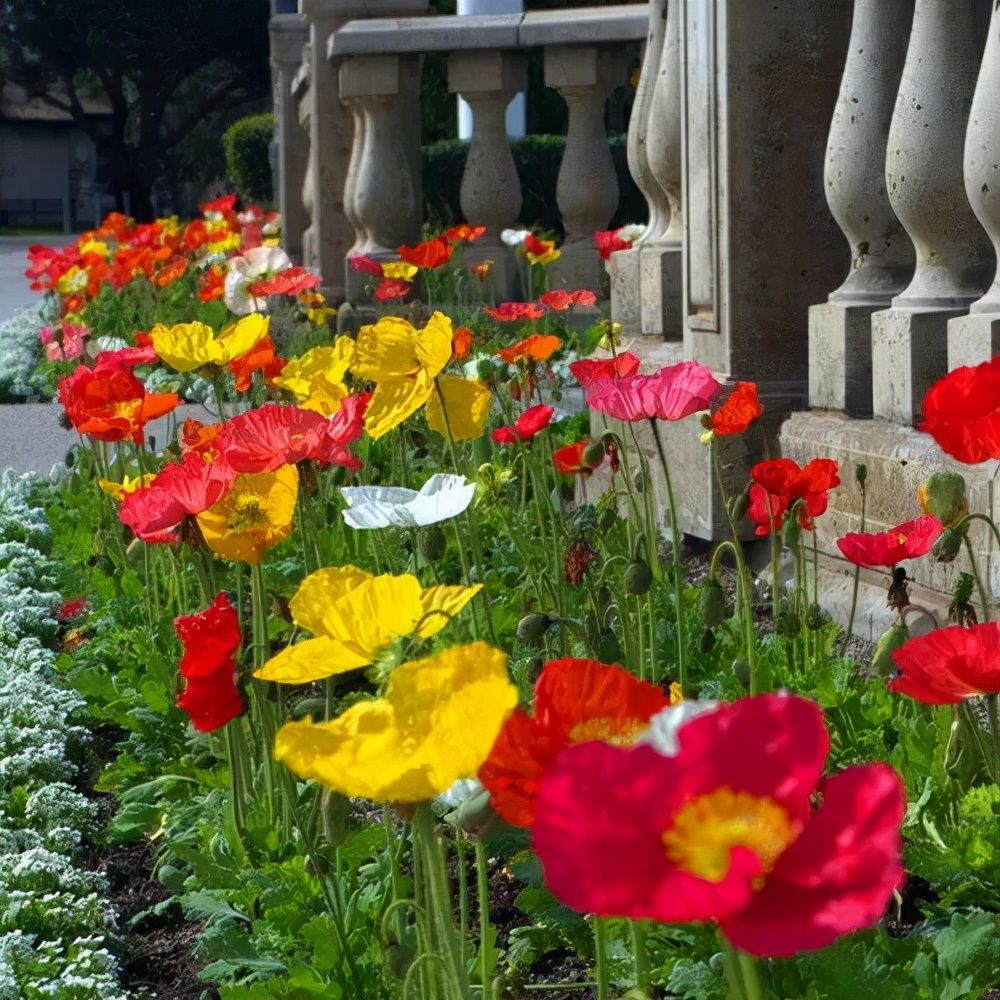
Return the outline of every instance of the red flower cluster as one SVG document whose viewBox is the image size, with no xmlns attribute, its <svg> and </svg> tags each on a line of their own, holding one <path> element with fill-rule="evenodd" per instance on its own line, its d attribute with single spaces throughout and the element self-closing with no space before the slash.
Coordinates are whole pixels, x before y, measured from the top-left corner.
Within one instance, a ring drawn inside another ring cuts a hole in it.
<svg viewBox="0 0 1000 1000">
<path fill-rule="evenodd" d="M 483 312 L 498 322 L 515 322 L 540 319 L 545 313 L 544 306 L 531 302 L 503 302 L 499 306 L 491 308 L 485 308 Z"/>
<path fill-rule="evenodd" d="M 546 405 L 537 405 L 529 408 L 519 415 L 514 424 L 499 427 L 492 432 L 492 441 L 501 444 L 514 444 L 529 441 L 541 431 L 548 426 L 555 412 L 553 407 Z"/>
<path fill-rule="evenodd" d="M 225 593 L 219 593 L 209 608 L 196 614 L 175 618 L 174 630 L 182 643 L 184 651 L 179 664 L 180 672 L 185 681 L 184 690 L 178 695 L 177 704 L 189 717 L 199 732 L 213 732 L 243 713 L 243 702 L 236 684 L 237 669 L 235 655 L 241 641 L 238 615 Z"/>
<path fill-rule="evenodd" d="M 554 312 L 561 313 L 575 306 L 586 307 L 593 307 L 596 303 L 596 296 L 594 292 L 584 289 L 568 291 L 560 289 L 553 289 L 539 296 L 539 303 Z"/>
<path fill-rule="evenodd" d="M 762 537 L 771 534 L 772 526 L 779 530 L 789 509 L 799 501 L 798 514 L 801 526 L 808 530 L 812 528 L 814 518 L 824 513 L 827 507 L 829 490 L 840 484 L 839 469 L 835 461 L 828 459 L 814 459 L 801 468 L 792 459 L 780 458 L 759 463 L 752 468 L 748 515 L 756 525 L 755 534 Z"/>
</svg>

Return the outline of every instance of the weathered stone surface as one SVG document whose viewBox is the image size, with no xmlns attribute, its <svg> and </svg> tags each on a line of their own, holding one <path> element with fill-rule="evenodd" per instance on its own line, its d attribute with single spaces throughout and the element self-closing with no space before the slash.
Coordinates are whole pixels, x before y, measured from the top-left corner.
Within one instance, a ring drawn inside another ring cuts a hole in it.
<svg viewBox="0 0 1000 1000">
<path fill-rule="evenodd" d="M 519 31 L 519 45 L 523 47 L 576 44 L 595 44 L 642 39 L 646 37 L 649 21 L 649 3 L 567 10 L 541 10 L 527 12 L 523 17 Z"/>
<path fill-rule="evenodd" d="M 947 327 L 947 353 L 949 370 L 965 365 L 977 365 L 987 361 L 1000 352 L 1000 312 L 992 313 L 972 313 L 949 320 Z"/>
<path fill-rule="evenodd" d="M 647 337 L 657 337 L 671 341 L 683 341 L 682 247 L 679 243 L 673 244 L 664 240 L 642 242 L 638 248 L 640 260 L 640 335 Z"/>
<path fill-rule="evenodd" d="M 809 308 L 809 400 L 812 407 L 842 410 L 853 416 L 868 417 L 872 416 L 872 355 L 871 316 L 880 306 L 850 304 L 833 300 Z"/>
<path fill-rule="evenodd" d="M 518 34 L 523 14 L 495 14 L 489 15 L 382 18 L 370 21 L 354 21 L 342 27 L 330 41 L 329 54 L 331 58 L 359 54 L 380 54 L 487 49 L 513 49 L 518 47 Z"/>
</svg>

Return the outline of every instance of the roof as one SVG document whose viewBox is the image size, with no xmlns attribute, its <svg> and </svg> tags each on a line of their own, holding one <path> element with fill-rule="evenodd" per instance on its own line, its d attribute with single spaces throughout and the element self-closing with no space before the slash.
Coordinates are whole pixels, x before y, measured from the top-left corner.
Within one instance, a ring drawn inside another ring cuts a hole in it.
<svg viewBox="0 0 1000 1000">
<path fill-rule="evenodd" d="M 72 115 L 46 102 L 40 97 L 29 96 L 23 87 L 10 83 L 5 83 L 0 90 L 0 119 L 19 121 L 72 122 Z M 111 114 L 110 105 L 106 98 L 81 96 L 81 101 L 85 114 L 97 117 Z M 54 96 L 60 96 L 56 91 Z"/>
</svg>

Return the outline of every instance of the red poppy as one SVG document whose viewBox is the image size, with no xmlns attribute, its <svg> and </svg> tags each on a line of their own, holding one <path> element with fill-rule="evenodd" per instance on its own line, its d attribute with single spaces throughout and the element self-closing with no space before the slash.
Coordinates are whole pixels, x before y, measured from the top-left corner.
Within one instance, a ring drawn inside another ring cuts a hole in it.
<svg viewBox="0 0 1000 1000">
<path fill-rule="evenodd" d="M 384 275 L 382 264 L 367 255 L 355 255 L 349 257 L 348 260 L 352 269 L 359 272 L 366 273 L 381 279 Z"/>
<path fill-rule="evenodd" d="M 473 342 L 473 334 L 470 328 L 463 326 L 459 326 L 454 329 L 452 343 L 452 360 L 461 360 L 469 355 Z"/>
<path fill-rule="evenodd" d="M 958 625 L 934 630 L 925 635 L 909 639 L 891 655 L 894 663 L 900 674 L 888 683 L 889 689 L 929 705 L 957 704 L 971 697 L 1000 694 L 1000 622 L 988 622 L 966 628 Z"/>
<path fill-rule="evenodd" d="M 319 275 L 303 267 L 293 266 L 277 272 L 267 279 L 252 283 L 249 287 L 250 295 L 257 297 L 264 297 L 272 295 L 295 295 L 314 288 L 320 285 L 321 279 Z"/>
<path fill-rule="evenodd" d="M 399 279 L 395 279 L 383 278 L 375 290 L 373 296 L 376 301 L 391 301 L 404 298 L 409 292 L 412 286 L 409 282 Z"/>
<path fill-rule="evenodd" d="M 174 618 L 174 629 L 185 650 L 179 664 L 180 673 L 187 679 L 206 677 L 227 664 L 231 664 L 241 641 L 238 615 L 225 592 L 220 592 L 206 610 L 195 614 Z"/>
<path fill-rule="evenodd" d="M 189 263 L 186 257 L 175 257 L 157 272 L 155 280 L 156 285 L 161 288 L 165 287 L 182 276 L 186 271 Z"/>
<path fill-rule="evenodd" d="M 624 352 L 607 359 L 583 359 L 575 361 L 569 364 L 569 369 L 582 387 L 586 388 L 599 379 L 617 379 L 638 373 L 640 365 L 640 359 L 635 355 L 629 352 Z"/>
<path fill-rule="evenodd" d="M 235 669 L 218 671 L 206 677 L 187 680 L 184 689 L 177 697 L 176 706 L 188 715 L 194 728 L 200 732 L 213 732 L 223 727 L 243 713 L 243 702 L 236 684 Z"/>
<path fill-rule="evenodd" d="M 840 484 L 839 467 L 832 459 L 814 459 L 801 468 L 792 459 L 780 458 L 759 463 L 752 468 L 748 515 L 757 526 L 754 534 L 761 536 L 770 535 L 772 522 L 779 529 L 787 510 L 800 499 L 799 516 L 801 526 L 808 531 L 813 527 L 813 519 L 826 511 L 829 490 Z"/>
<path fill-rule="evenodd" d="M 709 407 L 721 387 L 708 368 L 695 361 L 686 361 L 666 366 L 654 375 L 630 375 L 618 378 L 596 378 L 587 385 L 586 399 L 589 406 L 616 419 L 629 422 L 645 419 L 678 420 Z"/>
<path fill-rule="evenodd" d="M 529 232 L 525 237 L 523 241 L 522 246 L 531 263 L 547 263 L 546 258 L 553 254 L 556 249 L 555 241 L 538 238 L 534 234 Z M 536 261 L 531 259 L 536 257 Z"/>
<path fill-rule="evenodd" d="M 188 452 L 181 461 L 167 464 L 149 485 L 126 494 L 119 509 L 120 520 L 139 538 L 150 543 L 171 543 L 179 540 L 181 527 L 186 518 L 202 513 L 225 496 L 232 486 L 236 473 L 227 463 L 218 461 L 210 462 L 195 452 Z"/>
<path fill-rule="evenodd" d="M 71 375 L 60 380 L 58 389 L 59 397 L 68 418 L 79 433 L 100 441 L 116 442 L 129 439 L 140 446 L 143 442 L 144 429 L 147 422 L 172 411 L 181 401 L 175 393 L 147 394 L 143 385 L 129 370 L 116 364 L 99 364 L 92 370 L 81 364 Z"/>
<path fill-rule="evenodd" d="M 198 299 L 203 302 L 213 301 L 223 297 L 225 288 L 226 269 L 219 265 L 213 264 L 202 274 L 198 282 L 197 295 Z"/>
<path fill-rule="evenodd" d="M 553 312 L 563 312 L 574 306 L 590 307 L 596 304 L 596 294 L 590 290 L 582 289 L 571 291 L 556 289 L 542 294 L 539 298 L 538 302 Z"/>
<path fill-rule="evenodd" d="M 752 382 L 738 382 L 730 394 L 719 408 L 710 418 L 711 431 L 716 435 L 725 436 L 743 433 L 762 413 L 762 407 L 759 401 L 756 384 Z"/>
<path fill-rule="evenodd" d="M 67 623 L 83 614 L 88 609 L 88 603 L 85 598 L 81 597 L 64 601 L 55 612 L 55 618 L 61 624 Z"/>
<path fill-rule="evenodd" d="M 494 430 L 492 434 L 492 440 L 497 443 L 504 444 L 514 444 L 530 440 L 542 430 L 549 425 L 555 412 L 553 407 L 545 405 L 535 405 L 525 410 L 516 420 L 513 425 L 504 425 Z"/>
<path fill-rule="evenodd" d="M 461 242 L 473 242 L 486 233 L 486 226 L 471 226 L 464 223 L 452 227 L 448 229 L 442 234 L 440 238 L 449 244 L 453 244 Z"/>
<path fill-rule="evenodd" d="M 252 386 L 252 376 L 255 371 L 260 371 L 267 383 L 281 373 L 286 363 L 284 359 L 276 355 L 274 345 L 269 335 L 265 335 L 247 354 L 228 363 L 228 367 L 235 377 L 235 387 L 238 392 L 248 392 Z"/>
<path fill-rule="evenodd" d="M 608 260 L 612 253 L 631 248 L 631 242 L 619 236 L 619 230 L 609 230 L 607 231 L 595 231 L 593 235 L 594 243 L 602 260 Z"/>
<path fill-rule="evenodd" d="M 178 435 L 178 439 L 182 454 L 192 452 L 200 455 L 207 460 L 214 460 L 217 456 L 216 439 L 223 426 L 222 424 L 206 424 L 194 418 L 186 418 L 182 424 Z"/>
<path fill-rule="evenodd" d="M 595 464 L 588 463 L 584 458 L 584 453 L 592 442 L 584 439 L 555 450 L 552 455 L 553 464 L 559 473 L 566 474 L 578 474 L 588 477 L 603 461 L 603 452 L 600 460 Z"/>
<path fill-rule="evenodd" d="M 227 194 L 201 204 L 199 207 L 203 214 L 214 213 L 225 214 L 234 210 L 237 198 L 236 194 Z"/>
<path fill-rule="evenodd" d="M 423 269 L 435 269 L 448 262 L 455 248 L 440 237 L 422 242 L 413 247 L 401 246 L 396 249 L 401 258 L 408 263 Z"/>
<path fill-rule="evenodd" d="M 1000 457 L 1000 354 L 984 364 L 956 368 L 936 382 L 927 392 L 923 401 L 923 420 L 919 428 L 932 436 L 943 451 L 964 463 L 973 464 Z"/>
<path fill-rule="evenodd" d="M 534 817 L 535 797 L 539 783 L 563 749 L 573 744 L 597 739 L 620 745 L 631 744 L 646 728 L 651 717 L 669 705 L 669 700 L 658 686 L 638 680 L 619 666 L 609 666 L 585 659 L 564 658 L 546 663 L 535 685 L 533 716 L 518 708 L 507 719 L 487 759 L 479 771 L 479 778 L 489 791 L 495 811 L 514 826 L 530 827 Z"/>
<path fill-rule="evenodd" d="M 358 397 L 349 397 L 341 403 L 341 409 L 331 420 L 316 412 L 293 406 L 270 404 L 236 415 L 224 424 L 215 443 L 224 462 L 240 473 L 274 472 L 283 466 L 308 460 L 357 468 L 357 459 L 346 451 L 346 446 L 361 436 L 361 421 L 356 405 Z"/>
<path fill-rule="evenodd" d="M 653 744 L 627 748 L 596 741 L 566 748 L 538 785 L 532 840 L 550 890 L 565 904 L 581 912 L 673 923 L 714 920 L 733 946 L 755 955 L 779 957 L 827 946 L 840 936 L 875 924 L 903 878 L 900 829 L 906 806 L 905 790 L 896 772 L 884 764 L 857 765 L 823 781 L 829 740 L 819 707 L 796 696 L 762 695 L 712 709 L 680 724 L 675 747 L 661 753 Z"/>
<path fill-rule="evenodd" d="M 520 360 L 541 362 L 546 360 L 561 347 L 562 341 L 558 336 L 533 334 L 509 347 L 502 349 L 497 352 L 500 359 L 509 364 Z"/>
<path fill-rule="evenodd" d="M 498 322 L 514 322 L 539 319 L 545 314 L 545 308 L 537 303 L 515 302 L 503 302 L 499 306 L 491 308 L 484 308 L 485 313 Z"/>
<path fill-rule="evenodd" d="M 867 567 L 893 566 L 902 561 L 919 557 L 929 552 L 945 528 L 933 515 L 926 515 L 901 524 L 881 533 L 849 533 L 837 540 L 836 544 L 845 558 L 856 565 Z"/>
<path fill-rule="evenodd" d="M 158 360 L 150 335 L 146 331 L 135 334 L 135 345 L 111 351 L 104 351 L 99 355 L 94 370 L 115 367 L 130 371 L 141 365 L 152 364 Z"/>
</svg>

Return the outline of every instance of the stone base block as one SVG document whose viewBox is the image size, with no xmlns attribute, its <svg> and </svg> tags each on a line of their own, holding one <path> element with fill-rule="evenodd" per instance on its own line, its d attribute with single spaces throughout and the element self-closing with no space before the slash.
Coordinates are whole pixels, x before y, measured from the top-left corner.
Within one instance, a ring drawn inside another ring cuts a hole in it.
<svg viewBox="0 0 1000 1000">
<path fill-rule="evenodd" d="M 640 247 L 640 332 L 645 336 L 658 336 L 670 341 L 679 341 L 683 339 L 683 320 L 681 256 L 680 246 L 668 246 L 654 245 Z"/>
<path fill-rule="evenodd" d="M 965 314 L 964 310 L 890 308 L 876 312 L 871 316 L 872 330 L 873 412 L 876 417 L 908 424 L 915 424 L 920 418 L 923 397 L 932 384 L 948 371 L 948 321 Z"/>
<path fill-rule="evenodd" d="M 828 457 L 838 462 L 842 484 L 830 493 L 828 510 L 816 520 L 819 551 L 843 563 L 835 539 L 861 528 L 861 491 L 854 472 L 858 462 L 867 467 L 865 531 L 882 531 L 920 515 L 916 489 L 936 471 L 943 468 L 960 473 L 966 479 L 970 510 L 990 513 L 995 520 L 1000 514 L 1000 500 L 994 482 L 1000 463 L 988 462 L 973 466 L 964 465 L 944 455 L 930 436 L 890 421 L 853 419 L 841 414 L 815 411 L 791 414 L 780 429 L 780 453 L 802 464 L 816 457 Z M 925 557 L 906 566 L 917 585 L 943 598 L 950 592 L 959 572 L 969 570 L 967 555 L 963 552 L 951 564 L 942 564 Z M 994 594 L 1000 594 L 1000 555 L 993 543 L 992 535 L 985 526 L 976 525 L 970 530 L 980 566 Z"/>
<path fill-rule="evenodd" d="M 608 278 L 604 264 L 590 238 L 569 239 L 562 247 L 560 257 L 549 266 L 549 280 L 551 288 L 580 289 L 588 289 L 594 292 L 599 299 L 605 297 Z"/>
<path fill-rule="evenodd" d="M 640 248 L 632 248 L 612 254 L 606 264 L 610 282 L 610 299 L 611 319 L 621 325 L 622 336 L 628 340 L 641 335 L 640 314 Z"/>
<path fill-rule="evenodd" d="M 883 305 L 844 304 L 832 301 L 809 307 L 809 397 L 811 406 L 845 411 L 851 416 L 872 417 L 872 352 L 871 317 Z"/>
<path fill-rule="evenodd" d="M 996 354 L 1000 352 L 1000 313 L 972 313 L 950 320 L 947 325 L 948 367 L 949 371 L 959 366 L 976 365 L 988 361 Z"/>
</svg>

